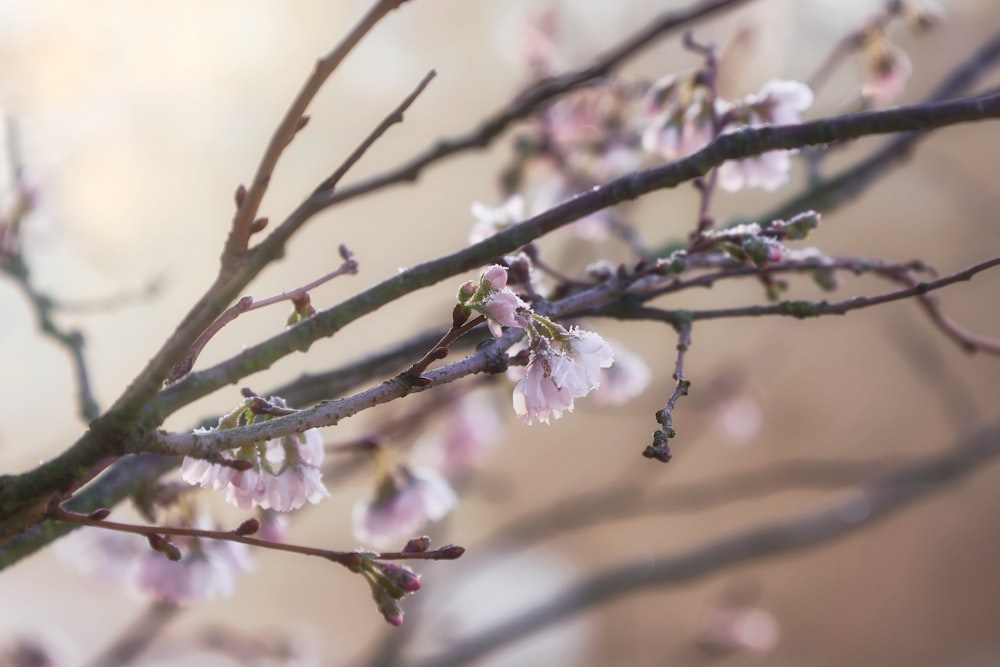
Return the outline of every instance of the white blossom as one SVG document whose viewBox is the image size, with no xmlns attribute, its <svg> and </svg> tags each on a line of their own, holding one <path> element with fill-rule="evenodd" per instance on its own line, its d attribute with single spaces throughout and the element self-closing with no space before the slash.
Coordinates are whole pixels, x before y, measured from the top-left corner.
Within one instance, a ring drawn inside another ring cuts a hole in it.
<svg viewBox="0 0 1000 667">
<path fill-rule="evenodd" d="M 519 195 L 510 196 L 500 207 L 492 208 L 479 202 L 474 202 L 471 207 L 471 212 L 476 221 L 469 235 L 469 243 L 474 244 L 484 240 L 505 229 L 525 219 L 525 204 L 523 198 Z"/>
<path fill-rule="evenodd" d="M 734 104 L 730 115 L 735 119 L 722 130 L 724 134 L 736 131 L 745 126 L 756 127 L 766 125 L 789 125 L 801 122 L 801 113 L 811 106 L 814 98 L 811 89 L 802 82 L 775 80 L 765 84 L 758 93 L 750 95 Z M 719 186 L 726 191 L 733 192 L 747 188 L 761 188 L 768 191 L 773 191 L 787 182 L 791 164 L 789 151 L 778 150 L 768 152 L 742 160 L 725 162 L 718 169 Z"/>
<path fill-rule="evenodd" d="M 602 405 L 621 405 L 641 394 L 651 382 L 652 373 L 649 367 L 642 358 L 628 349 L 622 343 L 609 341 L 614 351 L 614 362 L 610 367 L 602 369 L 600 384 L 594 394 L 594 401 Z"/>
<path fill-rule="evenodd" d="M 563 413 L 574 409 L 574 400 L 586 395 L 600 385 L 600 370 L 613 364 L 613 351 L 610 345 L 596 333 L 574 329 L 557 332 L 558 341 L 538 334 L 532 337 L 530 355 L 525 375 L 514 388 L 513 397 L 514 410 L 525 423 L 530 424 L 537 420 L 545 423 L 561 417 Z"/>
<path fill-rule="evenodd" d="M 284 512 L 300 508 L 307 502 L 315 504 L 330 496 L 323 483 L 320 466 L 324 456 L 323 438 L 315 428 L 303 433 L 269 440 L 262 445 L 251 446 L 248 451 L 235 456 L 230 451 L 222 455 L 230 459 L 238 458 L 248 461 L 254 466 L 247 470 L 237 470 L 231 467 L 185 456 L 181 469 L 182 478 L 189 483 L 216 490 L 226 489 L 226 501 L 244 510 L 254 507 Z"/>
<path fill-rule="evenodd" d="M 454 478 L 470 472 L 484 461 L 502 441 L 503 424 L 493 402 L 480 391 L 462 397 L 448 410 L 439 429 L 422 437 L 414 446 L 414 455 L 416 459 L 426 463 L 432 468 L 439 471 L 447 478 Z"/>
</svg>

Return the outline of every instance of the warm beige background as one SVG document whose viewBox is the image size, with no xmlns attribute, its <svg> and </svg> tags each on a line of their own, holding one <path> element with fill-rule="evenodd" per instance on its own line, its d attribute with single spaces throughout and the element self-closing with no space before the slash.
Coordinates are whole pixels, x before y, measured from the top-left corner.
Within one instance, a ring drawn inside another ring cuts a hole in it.
<svg viewBox="0 0 1000 667">
<path fill-rule="evenodd" d="M 0 106 L 23 126 L 26 158 L 42 199 L 24 237 L 38 284 L 65 300 L 113 294 L 164 277 L 160 297 L 115 311 L 63 319 L 85 330 L 97 397 L 104 406 L 111 402 L 211 279 L 231 212 L 233 188 L 249 178 L 270 131 L 310 66 L 364 9 L 366 3 L 20 1 L 0 1 Z M 653 427 L 652 415 L 671 389 L 673 335 L 653 325 L 608 325 L 601 330 L 628 341 L 660 371 L 644 399 L 616 412 L 581 406 L 579 413 L 548 428 L 509 424 L 509 442 L 448 526 L 447 539 L 472 547 L 502 521 L 615 479 L 660 486 L 714 478 L 783 457 L 911 455 L 944 447 L 977 416 L 997 417 L 1000 361 L 965 354 L 937 334 L 912 303 L 821 321 L 745 321 L 699 325 L 688 361 L 694 394 L 678 406 L 676 460 L 665 468 L 638 457 Z M 612 604 L 568 630 L 555 656 L 532 648 L 511 664 L 702 664 L 689 639 L 701 610 L 734 584 L 760 588 L 760 604 L 779 619 L 783 635 L 778 651 L 760 662 L 779 665 L 983 665 L 1000 663 L 1000 541 L 996 506 L 1000 471 L 993 467 L 959 487 L 831 548 L 751 565 L 675 590 L 661 590 Z M 520 22 L 543 6 L 561 6 L 576 38 L 566 53 L 579 65 L 658 12 L 682 3 L 414 0 L 367 39 L 316 101 L 310 126 L 283 158 L 262 212 L 276 220 L 309 191 L 431 67 L 440 73 L 424 96 L 352 174 L 356 178 L 394 164 L 440 136 L 464 130 L 513 94 L 525 80 L 515 57 Z M 830 217 L 813 240 L 829 252 L 926 260 L 945 273 L 998 253 L 1000 133 L 994 123 L 942 131 L 920 145 L 914 160 L 857 203 Z M 496 202 L 495 168 L 508 152 L 502 143 L 487 154 L 466 154 L 426 173 L 418 187 L 401 186 L 321 215 L 289 246 L 287 258 L 264 273 L 249 293 L 261 297 L 304 283 L 335 265 L 337 243 L 346 243 L 360 258 L 362 273 L 315 291 L 315 303 L 327 306 L 405 266 L 463 245 L 472 201 Z M 228 622 L 245 631 L 304 633 L 333 665 L 354 656 L 386 634 L 360 583 L 325 563 L 265 553 L 258 576 L 246 579 L 235 598 L 198 607 L 171 626 L 172 637 L 184 638 L 205 621 Z M 801 491 L 701 512 L 642 520 L 569 536 L 500 572 L 493 594 L 479 593 L 466 617 L 479 617 L 565 585 L 574 576 L 622 561 L 673 554 L 764 518 L 792 516 L 829 498 Z M 69 365 L 62 351 L 35 335 L 28 307 L 15 287 L 0 281 L 0 374 L 0 463 L 5 471 L 23 470 L 72 442 L 80 432 Z M 143 603 L 84 581 L 47 552 L 0 575 L 0 639 L 26 627 L 60 638 L 80 661 L 94 655 L 143 608 Z M 755 51 L 741 59 L 733 95 L 749 92 L 771 77 L 806 78 L 833 42 L 880 4 L 873 1 L 762 0 L 697 33 L 723 42 L 738 29 L 752 30 Z M 456 286 L 447 284 L 383 311 L 248 383 L 262 391 L 309 368 L 323 369 L 439 321 Z M 915 101 L 1000 24 L 995 2 L 951 2 L 945 28 L 922 38 L 901 37 L 916 72 L 904 101 Z M 749 445 L 735 449 L 713 427 L 713 380 L 735 373 L 764 411 L 764 428 Z M 1000 336 L 997 302 L 1000 275 L 996 271 L 942 293 L 951 314 L 975 330 Z M 294 529 L 295 540 L 349 548 L 349 506 L 366 488 L 361 480 L 345 485 Z M 654 240 L 684 232 L 696 201 L 686 190 L 655 195 L 640 208 L 644 233 Z M 284 311 L 248 315 L 212 342 L 201 363 L 213 363 L 279 329 Z M 694 65 L 674 42 L 644 54 L 629 71 L 652 76 Z M 814 115 L 842 110 L 858 80 L 850 62 L 818 101 Z M 749 284 L 695 294 L 699 305 L 760 301 L 759 289 Z M 175 429 L 232 406 L 235 394 L 223 391 L 169 421 Z M 718 198 L 719 216 L 761 212 L 771 200 L 758 193 Z M 878 282 L 849 280 L 843 296 L 883 289 Z M 362 419 L 328 435 L 331 441 L 358 432 Z M 471 577 L 454 572 L 448 582 L 472 590 Z M 870 139 L 849 153 L 853 157 L 878 144 Z M 426 567 L 448 577 L 449 565 Z"/>
</svg>

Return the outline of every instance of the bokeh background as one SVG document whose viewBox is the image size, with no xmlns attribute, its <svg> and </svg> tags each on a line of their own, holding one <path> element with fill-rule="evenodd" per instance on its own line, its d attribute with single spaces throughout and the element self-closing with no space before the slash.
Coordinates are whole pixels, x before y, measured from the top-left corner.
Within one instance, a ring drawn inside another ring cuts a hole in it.
<svg viewBox="0 0 1000 667">
<path fill-rule="evenodd" d="M 160 283 L 157 295 L 118 307 L 59 317 L 84 332 L 97 399 L 108 406 L 214 277 L 237 183 L 248 181 L 272 129 L 310 67 L 365 9 L 366 1 L 317 3 L 6 0 L 0 3 L 0 106 L 19 123 L 25 160 L 40 201 L 22 239 L 38 286 L 67 302 L 83 302 Z M 693 394 L 678 405 L 675 460 L 665 467 L 639 457 L 672 384 L 674 334 L 652 324 L 599 323 L 599 329 L 644 355 L 657 377 L 641 399 L 616 410 L 580 403 L 577 413 L 550 426 L 521 427 L 506 409 L 506 441 L 436 537 L 476 549 L 498 526 L 584 492 L 615 483 L 659 490 L 713 480 L 788 459 L 845 459 L 882 464 L 942 449 L 999 411 L 1000 360 L 965 353 L 937 332 L 914 303 L 903 302 L 834 319 L 709 321 L 696 327 L 687 365 Z M 670 665 L 987 665 L 1000 664 L 1000 527 L 997 509 L 1000 472 L 994 465 L 955 487 L 834 545 L 734 568 L 676 588 L 653 590 L 591 610 L 488 664 Z M 509 99 L 528 79 L 517 52 L 526 20 L 555 8 L 564 24 L 566 64 L 579 67 L 677 2 L 414 0 L 375 29 L 331 80 L 311 109 L 312 122 L 284 154 L 261 212 L 277 221 L 335 167 L 369 129 L 432 67 L 439 75 L 406 116 L 353 170 L 349 181 L 386 169 L 443 136 L 465 130 Z M 590 573 L 621 562 L 660 559 L 757 524 L 819 508 L 844 492 L 799 489 L 698 509 L 604 523 L 502 555 L 492 566 L 427 565 L 427 589 L 407 607 L 427 647 L 530 607 Z M 922 142 L 910 162 L 828 218 L 811 240 L 828 253 L 926 261 L 945 274 L 997 254 L 1000 244 L 1000 131 L 991 123 L 941 130 Z M 315 218 L 248 290 L 261 298 L 305 283 L 335 266 L 340 242 L 356 252 L 362 271 L 314 291 L 316 305 L 329 306 L 398 270 L 465 245 L 472 201 L 499 204 L 496 173 L 510 149 L 502 140 L 488 151 L 468 153 L 429 169 L 419 180 L 336 208 Z M 279 554 L 258 554 L 258 575 L 244 578 L 235 597 L 198 606 L 178 615 L 151 649 L 146 664 L 235 664 L 233 658 L 190 646 L 206 628 L 225 624 L 260 638 L 291 638 L 299 650 L 325 664 L 353 664 L 392 635 L 373 610 L 365 587 L 331 564 Z M 72 443 L 85 426 L 76 416 L 72 370 L 64 352 L 37 334 L 29 307 L 15 285 L 0 281 L 0 468 L 23 471 Z M 0 573 L 0 642 L 31 632 L 74 664 L 85 664 L 128 626 L 149 603 L 84 579 L 50 550 Z M 724 92 L 742 96 L 772 78 L 806 79 L 840 38 L 881 5 L 873 0 L 760 0 L 696 28 L 698 37 L 724 44 L 744 35 Z M 392 305 L 245 383 L 262 392 L 307 370 L 325 370 L 445 320 L 457 280 Z M 902 102 L 917 101 L 1000 26 L 995 1 L 953 1 L 944 26 L 923 36 L 898 35 L 915 68 Z M 734 596 L 770 614 L 780 629 L 780 641 L 769 655 L 715 655 L 696 648 L 692 640 L 708 611 Z M 350 505 L 369 489 L 360 477 L 332 488 L 333 498 L 293 523 L 292 540 L 351 549 Z M 1000 275 L 995 271 L 941 292 L 948 313 L 973 330 L 1000 337 Z M 634 209 L 636 223 L 654 242 L 687 233 L 698 203 L 692 187 L 653 195 Z M 207 366 L 281 329 L 282 307 L 245 316 L 211 342 L 200 363 Z M 697 65 L 674 36 L 628 64 L 626 73 L 650 78 Z M 810 117 L 848 110 L 855 101 L 861 66 L 850 59 L 819 96 Z M 792 185 L 776 194 L 719 195 L 713 209 L 721 219 L 758 214 L 803 184 L 800 166 Z M 749 283 L 700 292 L 677 303 L 711 306 L 763 301 L 760 287 Z M 234 387 L 173 415 L 167 426 L 181 430 L 238 402 Z M 326 435 L 331 442 L 365 432 L 379 414 L 349 420 Z M 848 164 L 882 141 L 869 138 L 838 155 L 833 164 Z M 873 279 L 850 279 L 842 297 L 887 289 Z M 761 425 L 746 438 L 726 427 L 735 416 L 755 420 Z M 995 72 L 980 87 L 1000 84 Z"/>
</svg>

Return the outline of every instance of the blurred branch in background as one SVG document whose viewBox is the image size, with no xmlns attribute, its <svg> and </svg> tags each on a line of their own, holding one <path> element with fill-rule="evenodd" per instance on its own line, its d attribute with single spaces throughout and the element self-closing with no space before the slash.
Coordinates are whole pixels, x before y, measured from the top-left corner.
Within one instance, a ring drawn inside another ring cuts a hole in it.
<svg viewBox="0 0 1000 667">
<path fill-rule="evenodd" d="M 848 492 L 849 497 L 824 509 L 787 521 L 752 527 L 744 532 L 720 539 L 680 555 L 667 554 L 612 568 L 589 578 L 543 605 L 527 610 L 481 634 L 461 640 L 437 655 L 411 663 L 420 667 L 456 667 L 470 663 L 502 647 L 538 632 L 556 623 L 624 596 L 680 585 L 743 563 L 770 557 L 787 555 L 832 542 L 872 526 L 926 497 L 948 489 L 989 464 L 1000 454 L 1000 423 L 994 423 L 963 439 L 944 451 L 887 472 L 878 480 Z"/>
</svg>

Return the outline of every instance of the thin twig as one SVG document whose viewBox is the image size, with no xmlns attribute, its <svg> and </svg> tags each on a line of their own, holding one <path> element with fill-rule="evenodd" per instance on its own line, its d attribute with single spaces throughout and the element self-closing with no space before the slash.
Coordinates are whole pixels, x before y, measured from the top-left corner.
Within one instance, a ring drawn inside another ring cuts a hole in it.
<svg viewBox="0 0 1000 667">
<path fill-rule="evenodd" d="M 669 462 L 672 457 L 669 446 L 669 440 L 675 437 L 676 432 L 673 426 L 673 412 L 679 397 L 688 395 L 691 382 L 686 377 L 684 371 L 684 360 L 691 343 L 691 321 L 683 321 L 678 326 L 678 342 L 676 346 L 676 357 L 673 377 L 676 382 L 675 388 L 665 405 L 656 415 L 656 420 L 662 426 L 654 434 L 653 443 L 646 448 L 643 453 L 644 457 L 658 460 L 662 462 Z"/>
<path fill-rule="evenodd" d="M 404 114 L 436 75 L 435 71 L 431 70 L 424 77 L 413 91 L 388 115 L 381 122 L 331 175 L 315 188 L 313 195 L 334 191 L 337 185 L 350 169 L 381 136 L 394 124 L 402 123 L 404 119 Z"/>
<path fill-rule="evenodd" d="M 225 275 L 233 271 L 247 251 L 254 221 L 276 165 L 282 153 L 306 121 L 305 111 L 324 83 L 362 39 L 382 18 L 403 4 L 406 0 L 378 0 L 333 50 L 318 60 L 312 73 L 306 80 L 276 129 L 266 149 L 249 188 L 238 207 L 223 254 L 221 274 Z"/>
<path fill-rule="evenodd" d="M 322 558 L 349 568 L 355 567 L 362 555 L 357 551 L 330 550 L 257 538 L 234 531 L 213 530 L 170 526 L 129 524 L 101 519 L 70 511 L 57 505 L 50 510 L 51 519 L 108 530 L 152 537 L 171 536 L 234 542 L 256 547 Z M 461 557 L 465 550 L 455 545 L 447 545 L 437 549 L 420 552 L 380 552 L 371 558 L 378 560 L 453 560 Z"/>
<path fill-rule="evenodd" d="M 999 256 L 936 280 L 918 283 L 905 289 L 869 297 L 858 297 L 838 302 L 798 300 L 762 305 L 716 309 L 677 311 L 646 307 L 636 307 L 620 304 L 612 304 L 587 315 L 602 314 L 624 319 L 649 319 L 673 324 L 685 320 L 695 321 L 700 320 L 778 315 L 804 319 L 828 315 L 840 315 L 857 310 L 922 295 L 955 283 L 969 280 L 975 275 L 1000 264 Z M 959 341 L 963 346 L 968 342 L 964 339 Z"/>
<path fill-rule="evenodd" d="M 99 416 L 100 410 L 92 390 L 88 368 L 84 355 L 84 335 L 78 329 L 66 329 L 58 325 L 53 316 L 58 304 L 53 298 L 37 289 L 32 281 L 29 267 L 17 237 L 24 218 L 33 209 L 33 198 L 24 183 L 24 166 L 20 152 L 19 133 L 14 119 L 7 116 L 5 120 L 6 128 L 7 159 L 12 175 L 15 201 L 9 210 L 0 213 L 0 232 L 6 238 L 0 239 L 0 271 L 10 276 L 24 294 L 33 310 L 40 331 L 66 349 L 70 356 L 76 378 L 77 403 L 80 416 L 88 422 Z"/>
<path fill-rule="evenodd" d="M 337 269 L 296 289 L 256 301 L 250 296 L 245 296 L 225 311 L 196 339 L 187 352 L 170 371 L 165 381 L 166 385 L 174 384 L 190 372 L 204 348 L 217 333 L 241 314 L 285 301 L 298 301 L 307 297 L 309 291 L 339 276 L 357 273 L 358 265 L 352 254 L 345 246 L 341 244 L 340 252 L 343 262 Z"/>
</svg>

